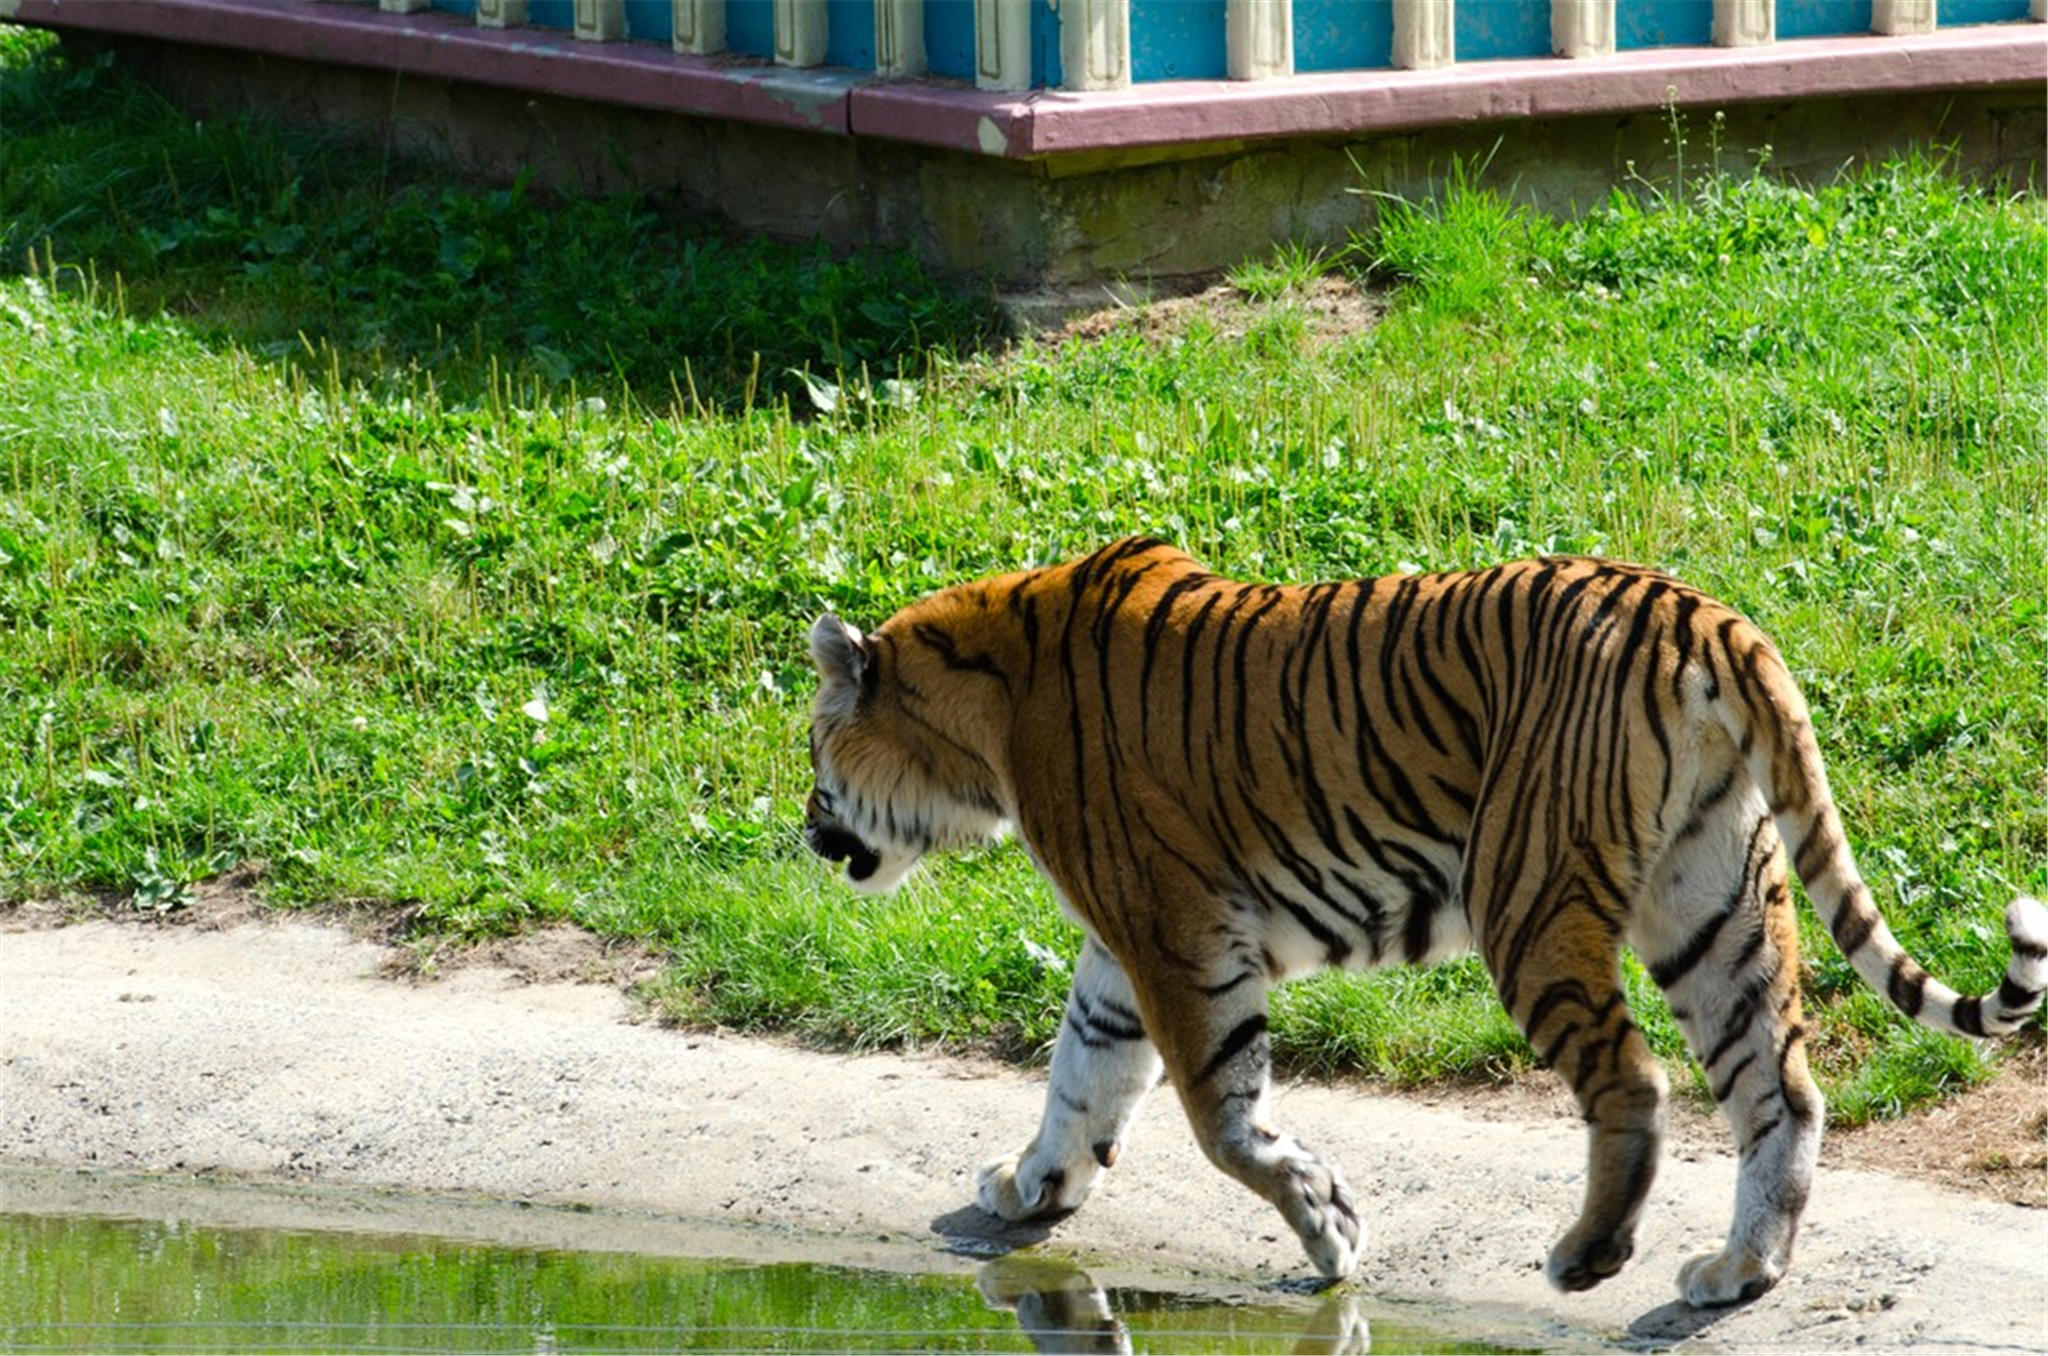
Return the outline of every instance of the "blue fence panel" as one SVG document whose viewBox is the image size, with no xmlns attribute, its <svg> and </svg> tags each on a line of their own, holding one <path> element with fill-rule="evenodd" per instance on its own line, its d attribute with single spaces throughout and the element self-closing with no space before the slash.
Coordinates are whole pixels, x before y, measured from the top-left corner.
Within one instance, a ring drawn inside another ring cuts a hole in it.
<svg viewBox="0 0 2048 1356">
<path fill-rule="evenodd" d="M 1307 72 L 1391 67 L 1393 0 L 1296 0 L 1293 13 L 1296 70 Z"/>
<path fill-rule="evenodd" d="M 1226 0 L 1130 0 L 1131 65 L 1133 82 L 1186 79 L 1221 79 L 1227 77 Z"/>
<path fill-rule="evenodd" d="M 1713 0 L 1616 0 L 1616 45 L 1618 49 L 1629 49 L 1668 46 L 1706 46 L 1712 43 Z"/>
<path fill-rule="evenodd" d="M 624 8 L 628 39 L 658 42 L 665 45 L 670 44 L 673 38 L 673 7 L 669 0 L 625 0 Z"/>
<path fill-rule="evenodd" d="M 2028 0 L 1940 0 L 1937 6 L 1937 23 L 1942 26 L 2014 21 L 2028 18 Z"/>
<path fill-rule="evenodd" d="M 1812 37 L 1870 33 L 1872 10 L 1870 0 L 1779 0 L 1776 11 L 1776 32 L 1780 40 Z"/>
<path fill-rule="evenodd" d="M 772 58 L 774 51 L 774 25 L 772 0 L 727 0 L 727 48 L 734 53 L 763 58 Z"/>
<path fill-rule="evenodd" d="M 1455 13 L 1455 54 L 1458 61 L 1541 56 L 1552 54 L 1552 42 L 1549 6 L 1539 0 L 1458 0 Z"/>
<path fill-rule="evenodd" d="M 1137 82 L 1223 78 L 1227 75 L 1226 0 L 1130 0 L 1132 79 Z M 1294 0 L 1295 67 L 1299 72 L 1381 69 L 1391 66 L 1393 0 Z M 1541 56 L 1551 53 L 1550 6 L 1543 0 L 1456 0 L 1456 53 L 1460 61 Z M 1616 0 L 1616 43 L 1620 50 L 1711 44 L 1713 0 Z M 976 17 L 974 0 L 926 0 L 924 14 L 927 61 L 932 75 L 965 81 L 976 78 Z M 1872 0 L 1777 0 L 1776 27 L 1779 40 L 1869 33 Z M 875 60 L 874 0 L 826 0 L 828 32 L 827 65 L 871 71 Z M 735 54 L 769 59 L 774 53 L 773 0 L 727 0 L 727 43 Z M 1031 7 L 1032 84 L 1056 88 L 1062 81 L 1059 16 L 1045 0 L 1033 0 Z M 2026 21 L 2030 0 L 1939 0 L 1937 15 L 1942 27 Z M 674 34 L 671 0 L 624 0 L 628 38 L 667 45 Z M 574 0 L 529 0 L 529 25 L 569 31 L 574 27 Z M 431 0 L 431 8 L 473 19 L 478 0 Z"/>
<path fill-rule="evenodd" d="M 528 12 L 528 22 L 530 26 L 572 30 L 574 25 L 574 9 L 573 0 L 530 0 Z"/>
<path fill-rule="evenodd" d="M 1063 82 L 1063 70 L 1060 52 L 1060 31 L 1058 17 L 1047 4 L 1036 3 L 1032 4 L 1031 30 L 1031 43 L 1033 55 L 1033 69 L 1032 82 L 1033 86 L 1056 87 Z"/>
<path fill-rule="evenodd" d="M 925 0 L 925 37 L 928 68 L 932 74 L 971 82 L 976 76 L 976 27 L 973 0 Z"/>
<path fill-rule="evenodd" d="M 826 64 L 871 72 L 875 64 L 875 17 L 873 0 L 826 0 L 827 30 Z"/>
</svg>

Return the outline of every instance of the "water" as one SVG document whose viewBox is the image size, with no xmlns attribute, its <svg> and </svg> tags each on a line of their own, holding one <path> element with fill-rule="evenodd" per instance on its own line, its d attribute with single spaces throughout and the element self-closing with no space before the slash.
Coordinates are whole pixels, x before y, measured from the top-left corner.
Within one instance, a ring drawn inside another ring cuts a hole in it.
<svg viewBox="0 0 2048 1356">
<path fill-rule="evenodd" d="M 1272 1287 L 1228 1292 L 1196 1282 L 1125 1284 L 1108 1268 L 1104 1285 L 1072 1262 L 1033 1253 L 975 1260 L 902 1245 L 871 1249 L 837 1240 L 693 1234 L 700 1245 L 769 1256 L 728 1261 L 673 1252 L 675 1223 L 394 1198 L 284 1197 L 254 1191 L 7 1173 L 0 1185 L 0 1350 L 15 1352 L 682 1352 L 1345 1351 L 1483 1352 L 1538 1349 L 1522 1331 L 1519 1346 L 1482 1336 L 1480 1320 L 1448 1327 L 1440 1314 L 1407 1313 L 1342 1289 L 1317 1297 Z M 497 1233 L 520 1239 L 558 1235 L 559 1247 L 397 1230 L 443 1213 L 450 1234 Z M 824 1247 L 865 1258 L 866 1266 L 817 1260 Z"/>
</svg>

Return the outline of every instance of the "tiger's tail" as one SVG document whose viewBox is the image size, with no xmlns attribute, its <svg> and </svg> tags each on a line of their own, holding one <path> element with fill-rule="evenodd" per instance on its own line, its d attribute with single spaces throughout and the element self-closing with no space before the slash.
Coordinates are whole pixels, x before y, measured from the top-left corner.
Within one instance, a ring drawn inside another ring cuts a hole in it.
<svg viewBox="0 0 2048 1356">
<path fill-rule="evenodd" d="M 1785 850 L 1833 939 L 1863 981 L 1920 1024 L 1950 1034 L 1976 1037 L 2003 1035 L 2019 1028 L 2039 1007 L 2048 984 L 2048 907 L 2029 897 L 2014 898 L 2004 913 L 2011 950 L 2005 978 L 1994 992 L 1965 997 L 1930 975 L 1889 930 L 1855 864 L 1830 790 L 1807 707 L 1781 657 L 1761 634 L 1750 630 L 1745 653 L 1732 646 L 1726 656 L 1738 700 L 1722 704 L 1730 735 L 1746 755 L 1749 771 L 1766 796 Z"/>
</svg>

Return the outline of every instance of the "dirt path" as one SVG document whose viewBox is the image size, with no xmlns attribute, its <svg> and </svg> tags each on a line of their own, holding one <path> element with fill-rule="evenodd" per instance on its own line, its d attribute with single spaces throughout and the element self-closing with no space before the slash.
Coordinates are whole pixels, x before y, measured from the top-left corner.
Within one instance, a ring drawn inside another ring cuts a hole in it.
<svg viewBox="0 0 2048 1356">
<path fill-rule="evenodd" d="M 822 1055 L 773 1043 L 636 1026 L 616 986 L 522 982 L 512 970 L 469 966 L 426 984 L 391 980 L 386 949 L 321 923 L 254 921 L 223 929 L 94 923 L 0 932 L 0 1161 L 157 1173 L 205 1173 L 575 1204 L 933 1249 L 968 1239 L 995 1246 L 1044 1240 L 1047 1249 L 1257 1280 L 1309 1274 L 1276 1215 L 1199 1159 L 1169 1093 L 1151 1100 L 1117 1169 L 1085 1210 L 1049 1230 L 1000 1233 L 969 1206 L 973 1166 L 1029 1137 L 1043 1090 L 1038 1076 L 949 1058 Z M 1703 1350 L 2048 1349 L 2048 1212 L 1846 1167 L 1823 1170 L 1792 1277 L 1759 1303 L 1704 1317 L 1670 1304 L 1672 1277 L 1683 1258 L 1717 1243 L 1732 1204 L 1733 1159 L 1682 1135 L 1655 1188 L 1634 1261 L 1621 1277 L 1584 1296 L 1558 1297 L 1542 1283 L 1540 1260 L 1577 1205 L 1582 1145 L 1576 1123 L 1452 1097 L 1439 1106 L 1303 1085 L 1277 1098 L 1284 1123 L 1343 1162 L 1374 1232 L 1359 1281 L 1372 1294 L 1512 1306 L 1594 1341 Z"/>
</svg>

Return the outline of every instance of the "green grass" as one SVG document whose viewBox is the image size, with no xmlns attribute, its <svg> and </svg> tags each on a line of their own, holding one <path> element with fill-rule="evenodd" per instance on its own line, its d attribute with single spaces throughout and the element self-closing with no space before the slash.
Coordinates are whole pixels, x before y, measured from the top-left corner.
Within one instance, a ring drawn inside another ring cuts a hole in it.
<svg viewBox="0 0 2048 1356">
<path fill-rule="evenodd" d="M 378 158 L 340 135 L 288 130 L 250 118 L 195 124 L 96 61 L 77 66 L 51 56 L 47 40 L 17 29 L 1 40 L 0 117 L 12 145 L 0 154 L 0 266 L 18 268 L 40 248 L 121 279 L 132 314 L 199 312 L 257 357 L 306 359 L 388 392 L 425 377 L 470 392 L 510 369 L 552 382 L 639 391 L 655 403 L 704 402 L 728 408 L 803 388 L 800 373 L 872 370 L 878 379 L 980 338 L 993 319 L 987 301 L 934 286 L 907 256 L 874 254 L 845 264 L 818 250 L 735 240 L 692 225 L 659 199 L 631 194 L 593 200 L 547 196 L 523 180 L 505 187 L 456 187 L 422 167 Z"/>
<path fill-rule="evenodd" d="M 675 1019 L 786 1031 L 846 1045 L 955 1041 L 1029 1056 L 1054 1032 L 1074 936 L 1013 846 L 935 864 L 892 899 L 853 898 L 802 850 L 808 621 L 826 607 L 867 625 L 940 584 L 1073 554 L 1135 529 L 1170 534 L 1222 570 L 1292 580 L 1484 563 L 1543 550 L 1596 551 L 1668 566 L 1742 607 L 1777 637 L 1810 695 L 1856 851 L 1896 929 L 1940 974 L 1969 989 L 1997 983 L 2004 900 L 2047 884 L 2043 399 L 2048 235 L 2040 201 L 1987 195 L 1921 159 L 1858 170 L 1811 189 L 1726 171 L 1621 194 L 1575 223 L 1526 213 L 1468 176 L 1431 200 L 1380 206 L 1380 229 L 1335 263 L 1295 249 L 1240 275 L 1243 310 L 988 352 L 986 311 L 891 255 L 843 261 L 670 224 L 656 203 L 449 184 L 429 170 L 243 120 L 193 125 L 107 70 L 0 27 L 0 780 L 0 900 L 80 891 L 175 910 L 198 880 L 252 862 L 281 906 L 364 901 L 448 934 L 489 934 L 557 918 L 653 943 L 673 958 L 655 996 Z M 1528 1053 L 1471 962 L 1294 986 L 1275 1005 L 1276 1044 L 1293 1068 L 1417 1081 L 1524 1069 Z M 1811 1028 L 1840 1115 L 1879 1115 L 1983 1074 L 1986 1060 L 1955 1042 L 1922 1038 L 1862 988 L 1809 918 Z M 1380 322 L 1327 343 L 1296 307 L 1302 282 L 1364 260 L 1390 293 Z M 1677 1056 L 1669 1016 L 1635 976 L 1652 1040 Z"/>
<path fill-rule="evenodd" d="M 1300 294 L 1318 279 L 1332 272 L 1336 264 L 1327 251 L 1299 244 L 1284 244 L 1265 257 L 1245 260 L 1226 274 L 1226 282 L 1252 300 L 1269 302 Z"/>
</svg>

